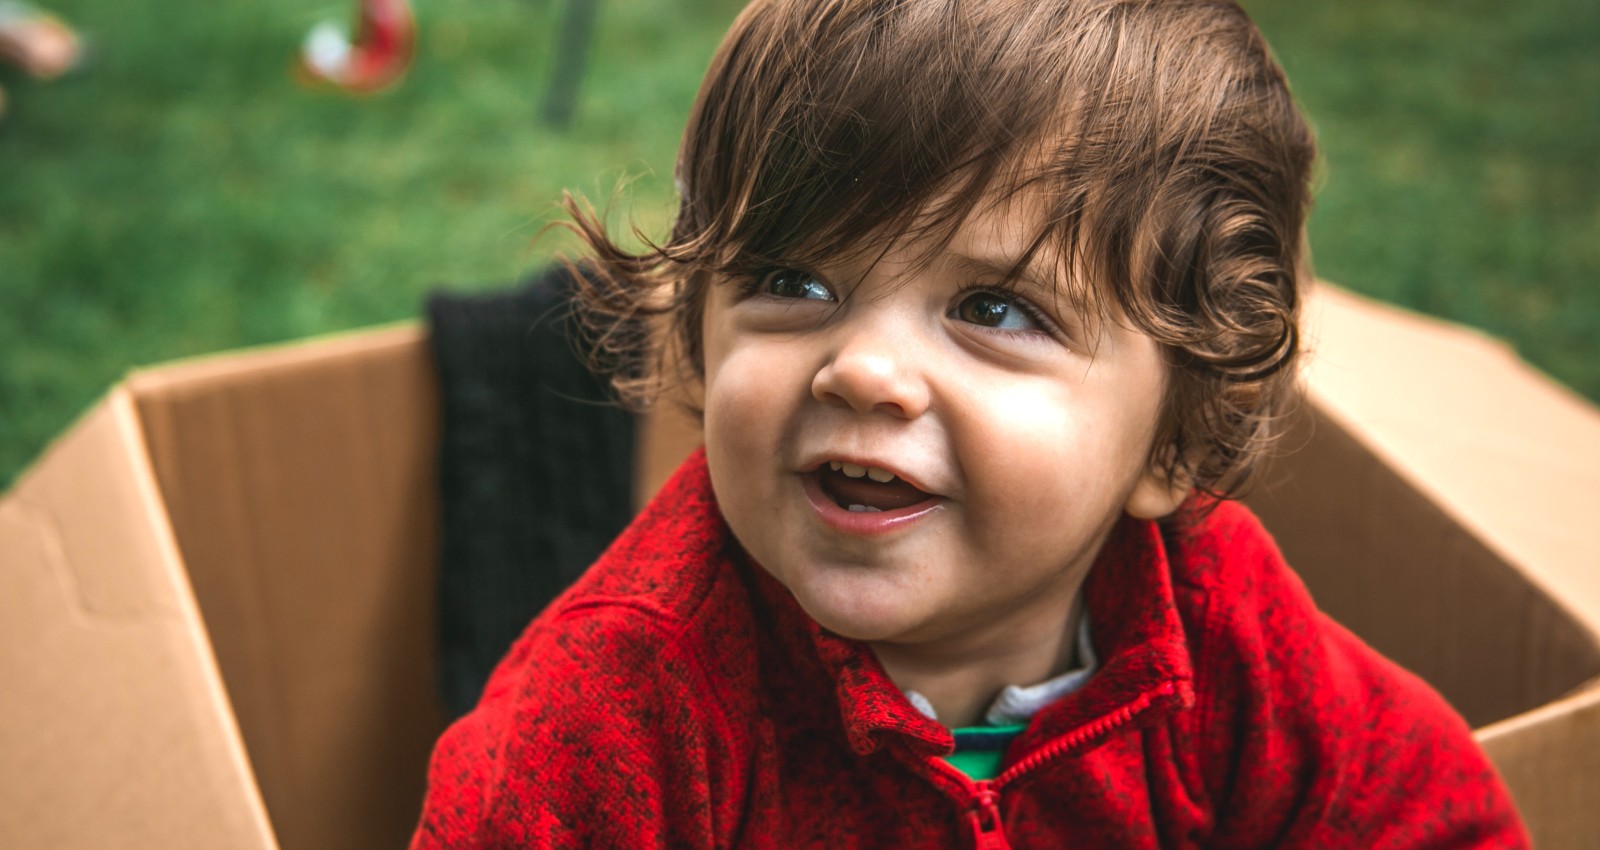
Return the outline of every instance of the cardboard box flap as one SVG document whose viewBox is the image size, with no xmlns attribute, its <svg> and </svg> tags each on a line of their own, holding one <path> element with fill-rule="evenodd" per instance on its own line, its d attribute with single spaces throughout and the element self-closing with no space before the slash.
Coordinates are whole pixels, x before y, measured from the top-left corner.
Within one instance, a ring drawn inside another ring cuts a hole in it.
<svg viewBox="0 0 1600 850">
<path fill-rule="evenodd" d="M 443 724 L 434 682 L 438 408 L 431 358 L 422 329 L 408 325 L 172 364 L 133 375 L 127 383 L 138 405 L 152 466 L 278 838 L 286 848 L 402 847 L 414 824 L 423 790 L 427 755 Z"/>
<path fill-rule="evenodd" d="M 1511 717 L 1563 696 L 1600 673 L 1600 647 L 1591 628 L 1546 591 L 1531 583 L 1504 555 L 1465 528 L 1427 492 L 1372 451 L 1369 432 L 1343 423 L 1314 401 L 1298 416 L 1284 441 L 1286 450 L 1249 500 L 1323 610 L 1387 656 L 1430 681 L 1474 727 Z"/>
<path fill-rule="evenodd" d="M 1600 559 L 1583 538 L 1600 484 L 1600 455 L 1586 448 L 1600 443 L 1600 413 L 1521 363 L 1507 347 L 1475 332 L 1319 285 L 1307 305 L 1308 403 L 1260 492 L 1251 499 L 1325 610 L 1438 688 L 1476 726 L 1505 719 L 1569 693 L 1600 673 Z"/>
<path fill-rule="evenodd" d="M 276 847 L 144 455 L 138 422 L 129 395 L 118 389 L 58 441 L 0 505 L 0 597 L 6 600 L 6 617 L 0 617 L 0 667 L 8 676 L 0 695 L 0 784 L 8 796 L 0 811 L 0 835 L 13 847 L 101 848 L 110 834 L 131 847 L 185 846 L 268 848 Z"/>
<path fill-rule="evenodd" d="M 1320 286 L 1309 307 L 1312 354 L 1309 387 L 1318 408 L 1350 426 L 1357 423 L 1370 448 L 1591 628 L 1600 628 L 1600 552 L 1590 540 L 1600 478 L 1600 411 L 1522 362 L 1505 344 L 1464 327 L 1374 303 L 1328 286 Z"/>
</svg>

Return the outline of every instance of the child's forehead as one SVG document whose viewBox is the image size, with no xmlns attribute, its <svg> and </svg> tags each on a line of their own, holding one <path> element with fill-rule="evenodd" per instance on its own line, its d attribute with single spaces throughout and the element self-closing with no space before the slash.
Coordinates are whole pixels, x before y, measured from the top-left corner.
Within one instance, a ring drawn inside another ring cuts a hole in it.
<svg viewBox="0 0 1600 850">
<path fill-rule="evenodd" d="M 1031 265 L 1043 261 L 1058 260 L 1057 252 L 1048 239 L 1041 241 L 1039 236 L 1049 230 L 1048 202 L 1042 191 L 1036 188 L 998 193 L 992 192 L 978 203 L 954 231 L 946 248 L 949 253 L 961 258 L 1003 268 L 1011 268 L 1025 261 Z"/>
</svg>

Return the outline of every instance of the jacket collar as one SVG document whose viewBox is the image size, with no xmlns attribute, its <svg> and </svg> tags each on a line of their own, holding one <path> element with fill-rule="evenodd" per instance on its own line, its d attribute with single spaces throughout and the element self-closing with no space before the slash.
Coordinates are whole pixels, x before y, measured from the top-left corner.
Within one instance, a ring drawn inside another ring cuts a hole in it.
<svg viewBox="0 0 1600 850">
<path fill-rule="evenodd" d="M 1096 744 L 1123 722 L 1144 723 L 1193 703 L 1191 660 L 1173 593 L 1162 536 L 1156 523 L 1125 518 L 1115 526 L 1084 583 L 1084 595 L 1101 669 L 1080 689 L 1042 710 L 1015 745 L 1022 754 L 1070 736 L 1077 741 L 1074 751 Z M 791 656 L 813 656 L 833 683 L 849 744 L 863 756 L 887 745 L 902 745 L 923 756 L 949 753 L 955 743 L 948 729 L 920 713 L 893 683 L 867 644 L 828 632 L 803 611 L 788 590 L 752 561 L 757 591 L 777 621 L 777 629 Z"/>
</svg>

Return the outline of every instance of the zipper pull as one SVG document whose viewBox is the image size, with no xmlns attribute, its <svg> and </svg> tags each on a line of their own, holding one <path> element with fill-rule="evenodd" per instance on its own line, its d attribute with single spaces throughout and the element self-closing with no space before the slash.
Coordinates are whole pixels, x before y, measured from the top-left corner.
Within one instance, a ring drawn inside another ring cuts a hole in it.
<svg viewBox="0 0 1600 850">
<path fill-rule="evenodd" d="M 998 806 L 999 794 L 988 781 L 977 783 L 978 789 L 972 807 L 967 810 L 966 815 L 974 836 L 974 850 L 1012 850 L 1005 835 Z"/>
</svg>

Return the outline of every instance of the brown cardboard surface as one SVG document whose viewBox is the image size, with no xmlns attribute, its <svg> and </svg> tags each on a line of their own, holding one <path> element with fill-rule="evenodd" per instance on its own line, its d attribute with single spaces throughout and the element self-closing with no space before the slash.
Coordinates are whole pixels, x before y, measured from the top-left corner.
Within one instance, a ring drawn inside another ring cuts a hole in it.
<svg viewBox="0 0 1600 850">
<path fill-rule="evenodd" d="M 1367 442 L 1371 433 L 1350 429 L 1317 405 L 1306 408 L 1285 440 L 1286 453 L 1250 501 L 1316 599 L 1320 607 L 1386 655 L 1426 678 L 1475 726 L 1494 722 L 1556 699 L 1600 671 L 1600 645 L 1592 629 L 1526 577 L 1517 567 L 1462 526 L 1419 486 L 1374 454 Z"/>
<path fill-rule="evenodd" d="M 135 375 L 128 382 L 144 422 L 149 451 L 179 548 L 200 605 L 278 838 L 288 849 L 404 846 L 421 797 L 426 756 L 443 723 L 434 690 L 435 457 L 438 413 L 431 363 L 420 328 L 404 327 L 174 366 Z"/>
<path fill-rule="evenodd" d="M 1315 355 L 1309 380 L 1315 405 L 1365 434 L 1368 446 L 1466 527 L 1589 624 L 1600 624 L 1600 552 L 1588 540 L 1600 483 L 1600 411 L 1522 362 L 1506 345 L 1470 329 L 1371 302 L 1332 287 L 1321 287 L 1309 310 Z"/>
<path fill-rule="evenodd" d="M 1477 738 L 1501 771 L 1533 833 L 1536 848 L 1593 848 L 1600 836 L 1600 814 L 1596 813 L 1595 801 L 1600 795 L 1600 688 L 1592 683 L 1576 694 L 1523 715 L 1478 731 Z"/>
<path fill-rule="evenodd" d="M 131 395 L 118 389 L 58 444 L 0 505 L 0 845 L 15 848 L 194 847 L 272 848 L 274 841 L 226 700 L 169 528 L 160 512 Z"/>
</svg>

